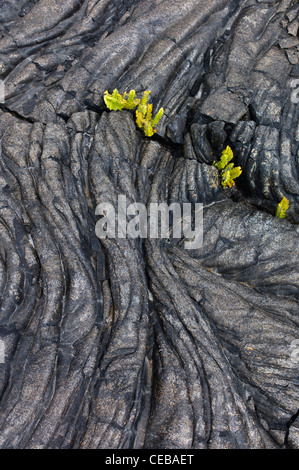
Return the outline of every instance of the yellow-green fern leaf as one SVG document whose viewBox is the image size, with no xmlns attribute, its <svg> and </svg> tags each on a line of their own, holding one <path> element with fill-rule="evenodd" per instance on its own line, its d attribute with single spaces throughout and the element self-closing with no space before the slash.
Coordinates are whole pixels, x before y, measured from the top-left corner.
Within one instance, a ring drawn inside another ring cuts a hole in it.
<svg viewBox="0 0 299 470">
<path fill-rule="evenodd" d="M 226 167 L 221 173 L 221 183 L 223 187 L 230 187 L 234 185 L 235 184 L 231 177 L 231 172 L 233 168 L 233 164 L 230 164 L 226 166 Z"/>
<path fill-rule="evenodd" d="M 109 94 L 107 90 L 104 93 L 104 101 L 109 110 L 122 110 L 126 104 L 126 100 L 119 94 L 117 89 L 115 89 L 112 94 Z"/>
<path fill-rule="evenodd" d="M 147 91 L 144 91 L 141 101 L 141 105 L 144 106 L 146 106 L 147 105 L 148 97 L 151 92 L 150 90 L 145 90 Z"/>
<path fill-rule="evenodd" d="M 161 107 L 155 116 L 151 123 L 153 127 L 156 127 L 159 121 L 163 115 L 164 111 Z"/>
<path fill-rule="evenodd" d="M 276 216 L 280 218 L 285 218 L 286 214 L 287 209 L 288 211 L 289 205 L 289 201 L 285 198 L 287 197 L 283 197 L 283 198 L 279 204 L 277 206 Z"/>
<path fill-rule="evenodd" d="M 235 181 L 234 180 L 241 175 L 242 171 L 241 167 L 239 166 L 237 167 L 233 167 L 230 171 L 230 175 L 228 183 L 228 186 L 231 187 L 235 185 Z"/>
<path fill-rule="evenodd" d="M 224 169 L 227 165 L 233 158 L 233 154 L 232 150 L 228 145 L 225 150 L 223 150 L 221 157 L 219 162 L 213 162 L 213 165 L 219 170 Z"/>
<path fill-rule="evenodd" d="M 125 107 L 127 109 L 132 109 L 136 107 L 140 103 L 140 99 L 135 98 L 136 93 L 135 90 L 131 90 L 129 93 L 127 101 Z"/>
<path fill-rule="evenodd" d="M 124 92 L 122 96 L 117 89 L 114 89 L 111 95 L 107 92 L 109 91 L 105 91 L 104 96 L 104 100 L 107 107 L 111 110 L 133 109 L 137 107 L 136 112 L 136 123 L 139 128 L 143 130 L 144 134 L 150 138 L 155 132 L 157 132 L 155 128 L 163 114 L 163 108 L 160 109 L 153 119 L 152 112 L 153 105 L 148 103 L 148 98 L 151 91 L 149 90 L 144 91 L 141 99 L 136 98 L 136 94 L 135 90 L 130 90 L 130 93 Z"/>
<path fill-rule="evenodd" d="M 147 104 L 149 93 L 150 95 L 151 91 L 147 90 L 145 91 L 144 92 L 141 101 L 138 107 L 138 111 L 142 114 L 144 118 L 147 112 L 147 110 L 148 104 Z"/>
<path fill-rule="evenodd" d="M 141 112 L 140 113 L 137 109 L 136 112 L 136 123 L 139 128 L 142 128 L 142 122 L 143 118 Z"/>
<path fill-rule="evenodd" d="M 219 172 L 221 179 L 221 183 L 224 188 L 231 187 L 235 185 L 235 180 L 242 172 L 241 166 L 235 167 L 233 163 L 229 163 L 233 158 L 233 153 L 230 147 L 228 145 L 225 150 L 222 151 L 221 157 L 219 162 L 213 162 L 213 166 L 217 168 Z"/>
<path fill-rule="evenodd" d="M 152 109 L 153 105 L 152 104 L 148 104 L 147 107 L 146 118 L 145 116 L 146 121 L 151 122 L 152 118 Z"/>
<path fill-rule="evenodd" d="M 154 134 L 154 131 L 151 125 L 151 123 L 145 120 L 144 122 L 144 126 L 143 127 L 145 136 L 150 137 Z"/>
</svg>

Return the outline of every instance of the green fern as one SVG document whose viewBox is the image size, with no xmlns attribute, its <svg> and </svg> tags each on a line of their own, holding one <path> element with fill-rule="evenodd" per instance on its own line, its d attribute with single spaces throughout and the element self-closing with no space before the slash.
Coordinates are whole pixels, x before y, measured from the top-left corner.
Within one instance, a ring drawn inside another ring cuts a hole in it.
<svg viewBox="0 0 299 470">
<path fill-rule="evenodd" d="M 163 116 L 164 112 L 163 108 L 160 108 L 158 112 L 156 114 L 153 120 L 152 121 L 152 126 L 155 127 L 156 127 L 158 123 L 162 116 Z"/>
<path fill-rule="evenodd" d="M 104 93 L 104 101 L 108 109 L 115 111 L 125 109 L 133 109 L 137 107 L 136 114 L 136 123 L 138 127 L 142 129 L 145 135 L 151 137 L 156 131 L 157 133 L 156 127 L 164 112 L 163 108 L 161 107 L 153 119 L 152 115 L 152 109 L 153 105 L 148 103 L 148 98 L 151 91 L 145 90 L 141 99 L 135 98 L 136 94 L 135 90 L 131 90 L 128 95 L 127 91 L 123 95 L 119 94 L 117 88 L 110 95 L 107 90 Z"/>
<path fill-rule="evenodd" d="M 142 129 L 145 135 L 150 137 L 157 132 L 156 127 L 164 112 L 163 107 L 158 111 L 154 118 L 152 118 L 152 104 L 147 103 L 150 91 L 145 91 L 142 98 L 137 110 L 136 111 L 136 123 L 138 127 Z"/>
<path fill-rule="evenodd" d="M 219 162 L 213 162 L 213 166 L 219 170 L 221 179 L 221 183 L 224 188 L 231 187 L 235 185 L 235 180 L 242 172 L 241 167 L 235 167 L 233 163 L 229 163 L 233 158 L 233 153 L 230 147 L 228 145 L 225 150 L 222 151 L 221 157 Z"/>
<path fill-rule="evenodd" d="M 125 108 L 128 109 L 133 109 L 139 104 L 140 100 L 136 98 L 135 97 L 136 93 L 135 90 L 131 90 L 129 93 L 128 98 L 126 102 Z M 127 93 L 124 93 L 124 97 L 126 94 Z"/>
<path fill-rule="evenodd" d="M 280 218 L 285 218 L 286 216 L 286 211 L 288 210 L 289 206 L 289 201 L 285 198 L 287 197 L 283 197 L 283 198 L 279 204 L 277 206 L 276 216 Z"/>
<path fill-rule="evenodd" d="M 121 110 L 124 108 L 126 101 L 123 96 L 119 94 L 117 89 L 113 89 L 115 90 L 110 95 L 107 90 L 104 93 L 104 101 L 108 109 L 116 111 L 117 110 Z"/>
<path fill-rule="evenodd" d="M 110 95 L 107 90 L 104 93 L 104 101 L 108 109 L 116 111 L 118 110 L 127 109 L 133 109 L 139 104 L 140 100 L 135 98 L 135 92 L 134 90 L 130 90 L 129 95 L 126 91 L 123 95 L 119 94 L 117 89 L 113 89 L 115 90 Z"/>
<path fill-rule="evenodd" d="M 228 146 L 227 145 L 226 149 L 222 151 L 221 157 L 219 162 L 214 162 L 213 165 L 219 170 L 223 170 L 227 165 L 233 158 L 233 153 L 230 147 Z"/>
<path fill-rule="evenodd" d="M 139 108 L 141 112 L 145 114 L 146 113 L 148 104 L 147 105 L 149 94 L 152 92 L 149 90 L 145 90 L 147 91 L 144 91 L 140 104 Z"/>
</svg>

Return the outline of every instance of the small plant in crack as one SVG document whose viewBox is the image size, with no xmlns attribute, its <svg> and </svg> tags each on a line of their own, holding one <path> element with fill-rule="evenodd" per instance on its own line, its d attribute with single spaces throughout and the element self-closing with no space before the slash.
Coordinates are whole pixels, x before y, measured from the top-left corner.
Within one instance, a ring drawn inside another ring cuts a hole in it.
<svg viewBox="0 0 299 470">
<path fill-rule="evenodd" d="M 233 153 L 231 148 L 228 145 L 225 150 L 222 151 L 221 157 L 219 162 L 213 162 L 213 166 L 217 168 L 219 172 L 221 180 L 221 183 L 224 188 L 231 187 L 235 185 L 235 179 L 241 175 L 242 171 L 241 166 L 235 167 L 233 163 L 229 163 L 233 158 Z"/>
<path fill-rule="evenodd" d="M 116 111 L 118 110 L 127 109 L 132 109 L 137 106 L 140 102 L 140 99 L 135 98 L 136 94 L 134 90 L 129 91 L 129 95 L 126 91 L 123 95 L 119 94 L 117 89 L 113 89 L 115 90 L 110 95 L 107 90 L 104 93 L 104 101 L 108 109 Z"/>
<path fill-rule="evenodd" d="M 148 99 L 150 92 L 149 90 L 144 91 L 142 98 L 136 98 L 136 94 L 135 90 L 131 90 L 129 93 L 125 92 L 122 96 L 115 88 L 111 95 L 106 90 L 104 94 L 104 101 L 108 109 L 115 111 L 125 109 L 132 109 L 136 108 L 136 123 L 139 128 L 143 130 L 145 136 L 151 137 L 155 133 L 157 132 L 157 126 L 164 112 L 163 108 L 160 108 L 154 117 L 152 115 L 152 111 L 153 105 L 148 103 Z"/>
<path fill-rule="evenodd" d="M 283 198 L 279 204 L 277 205 L 276 216 L 280 218 L 285 218 L 286 216 L 286 211 L 288 210 L 289 206 L 289 202 L 287 198 L 285 197 L 283 197 Z"/>
</svg>

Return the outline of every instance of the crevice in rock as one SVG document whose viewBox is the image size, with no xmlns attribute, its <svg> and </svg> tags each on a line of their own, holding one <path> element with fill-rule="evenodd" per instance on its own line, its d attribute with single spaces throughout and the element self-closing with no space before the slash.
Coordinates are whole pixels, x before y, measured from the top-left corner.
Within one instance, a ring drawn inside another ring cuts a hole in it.
<svg viewBox="0 0 299 470">
<path fill-rule="evenodd" d="M 6 106 L 2 104 L 0 104 L 0 108 L 4 113 L 8 113 L 12 116 L 18 119 L 18 120 L 33 124 L 35 121 L 36 120 L 30 117 L 27 118 L 15 111 L 10 109 Z"/>
</svg>

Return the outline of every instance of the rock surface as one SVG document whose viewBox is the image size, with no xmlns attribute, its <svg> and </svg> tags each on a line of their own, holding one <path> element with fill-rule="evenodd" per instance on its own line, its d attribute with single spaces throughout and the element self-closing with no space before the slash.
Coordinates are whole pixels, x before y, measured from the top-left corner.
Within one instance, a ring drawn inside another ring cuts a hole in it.
<svg viewBox="0 0 299 470">
<path fill-rule="evenodd" d="M 5 81 L 5 101 L 0 106 L 1 165 L 0 170 L 0 339 L 5 348 L 5 361 L 0 364 L 0 448 L 161 448 L 299 448 L 299 249 L 299 142 L 298 3 L 291 0 L 272 1 L 240 0 L 122 0 L 13 0 L 0 3 L 0 78 Z M 124 238 L 99 239 L 95 234 L 96 206 L 105 201 L 116 207 L 119 195 L 126 195 L 128 203 L 142 202 L 148 209 L 153 202 L 203 203 L 203 246 L 192 250 L 185 249 L 184 239 Z M 154 109 L 165 108 L 155 137 L 146 139 L 137 128 L 131 111 L 108 112 L 103 101 L 104 90 L 150 90 Z M 217 171 L 211 164 L 229 144 L 242 171 L 235 190 L 222 190 Z M 284 196 L 291 202 L 286 220 L 275 217 L 276 206 Z"/>
</svg>

